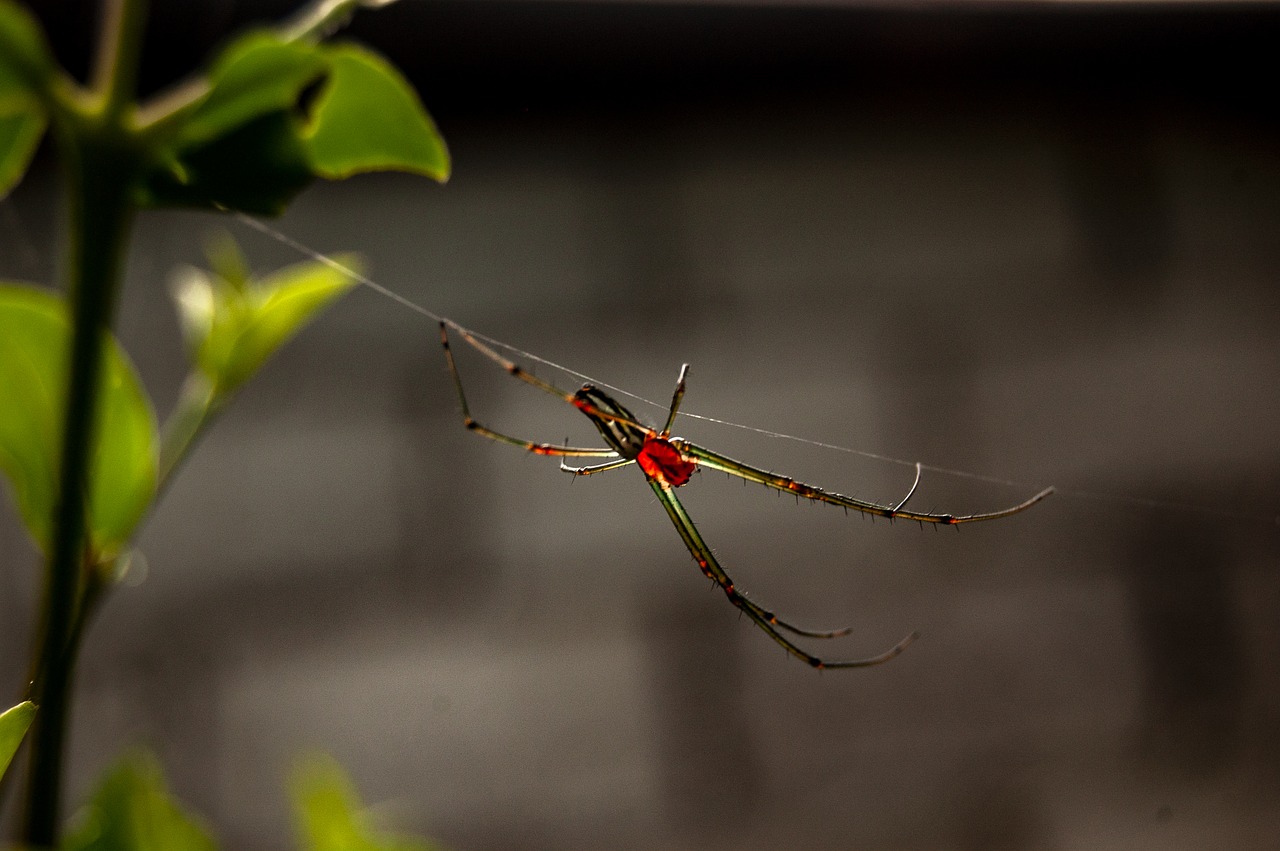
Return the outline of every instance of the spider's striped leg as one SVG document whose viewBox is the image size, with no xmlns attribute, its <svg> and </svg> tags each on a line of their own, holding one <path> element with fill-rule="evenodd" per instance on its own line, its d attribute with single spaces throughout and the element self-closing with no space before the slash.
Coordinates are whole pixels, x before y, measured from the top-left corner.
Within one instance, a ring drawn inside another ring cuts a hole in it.
<svg viewBox="0 0 1280 851">
<path fill-rule="evenodd" d="M 478 339 L 464 328 L 452 322 L 440 321 L 440 327 L 442 344 L 452 365 L 452 355 L 450 351 L 447 329 L 451 326 L 471 347 L 499 365 L 510 374 L 543 391 L 556 396 L 571 404 L 575 404 L 573 394 L 537 377 L 514 362 L 504 357 L 495 350 Z M 451 367 L 456 377 L 456 368 Z"/>
<path fill-rule="evenodd" d="M 471 416 L 460 376 L 450 346 L 444 323 L 441 322 L 441 341 L 448 367 L 454 383 L 462 413 L 464 426 L 469 430 L 487 438 L 521 448 L 534 454 L 567 457 L 611 457 L 618 454 L 609 448 L 592 448 L 563 446 L 555 444 L 533 442 L 501 433 L 482 425 Z"/>
<path fill-rule="evenodd" d="M 668 416 L 660 437 L 665 438 L 669 437 L 675 419 L 686 390 L 686 381 L 689 368 L 689 364 L 684 364 L 681 368 L 673 395 Z"/>
<path fill-rule="evenodd" d="M 897 655 L 916 637 L 914 633 L 883 654 L 870 658 L 854 660 L 825 661 L 804 651 L 780 632 L 779 627 L 803 636 L 819 638 L 830 638 L 849 634 L 850 628 L 826 632 L 807 630 L 793 626 L 780 619 L 772 612 L 754 603 L 737 590 L 732 580 L 719 564 L 671 487 L 650 477 L 649 484 L 663 505 L 689 551 L 705 574 L 718 584 L 732 603 L 789 653 L 815 668 L 845 668 L 864 667 L 883 663 Z"/>
<path fill-rule="evenodd" d="M 1022 503 L 993 512 L 964 515 L 944 514 L 903 510 L 906 499 L 893 506 L 883 505 L 829 491 L 749 465 L 678 438 L 673 438 L 671 442 L 681 453 L 697 459 L 700 464 L 740 478 L 803 497 L 875 515 L 948 525 L 997 519 L 1024 511 L 1054 493 L 1054 487 L 1047 488 Z M 914 484 L 906 498 L 911 497 L 915 489 Z"/>
<path fill-rule="evenodd" d="M 510 375 L 573 406 L 594 419 L 621 423 L 643 429 L 647 428 L 629 416 L 603 409 L 580 398 L 579 394 L 569 392 L 534 375 L 516 363 L 504 357 L 493 348 L 483 342 L 466 329 L 450 320 L 442 320 L 440 324 L 441 341 L 456 383 L 461 387 L 449 343 L 448 328 L 452 327 L 473 349 L 498 364 Z M 618 454 L 611 451 L 601 451 L 597 457 Z M 515 440 L 516 445 L 523 445 L 526 441 Z M 584 454 L 580 453 L 548 453 L 553 454 Z"/>
<path fill-rule="evenodd" d="M 573 467 L 561 462 L 560 467 L 561 471 L 572 474 L 575 476 L 584 476 L 620 468 L 628 465 L 634 463 L 634 459 L 621 458 L 595 465 L 579 467 Z"/>
</svg>

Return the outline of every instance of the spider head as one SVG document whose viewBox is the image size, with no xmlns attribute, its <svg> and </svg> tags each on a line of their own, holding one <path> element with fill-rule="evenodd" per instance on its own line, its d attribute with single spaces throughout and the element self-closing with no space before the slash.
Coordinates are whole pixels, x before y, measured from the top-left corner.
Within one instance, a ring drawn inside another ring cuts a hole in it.
<svg viewBox="0 0 1280 851">
<path fill-rule="evenodd" d="M 587 383 L 574 394 L 574 403 L 595 425 L 608 445 L 622 457 L 632 460 L 637 458 L 645 445 L 645 441 L 654 434 L 653 430 L 641 424 L 632 412 L 601 390 Z"/>
</svg>

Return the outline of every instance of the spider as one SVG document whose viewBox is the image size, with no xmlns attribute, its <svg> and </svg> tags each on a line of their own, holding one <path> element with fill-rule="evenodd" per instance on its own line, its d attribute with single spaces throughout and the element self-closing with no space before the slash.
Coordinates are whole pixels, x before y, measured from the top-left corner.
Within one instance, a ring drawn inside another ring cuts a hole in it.
<svg viewBox="0 0 1280 851">
<path fill-rule="evenodd" d="M 676 489 L 686 484 L 699 465 L 801 497 L 892 519 L 900 518 L 941 525 L 950 525 L 1003 518 L 1026 510 L 1052 493 L 1050 487 L 1018 505 L 989 513 L 958 515 L 921 512 L 904 509 L 919 482 L 921 465 L 917 464 L 915 481 L 904 498 L 891 507 L 835 493 L 751 466 L 670 434 L 685 393 L 689 364 L 682 365 L 663 429 L 657 430 L 642 423 L 630 410 L 590 383 L 571 393 L 541 379 L 506 358 L 455 323 L 441 321 L 440 334 L 446 362 L 456 390 L 465 428 L 482 436 L 539 455 L 567 458 L 612 458 L 599 464 L 572 468 L 561 460 L 561 469 L 578 477 L 596 474 L 637 464 L 702 572 L 717 584 L 732 604 L 790 654 L 817 669 L 866 667 L 883 663 L 897 656 L 918 636 L 914 632 L 881 655 L 860 659 L 826 661 L 805 651 L 783 633 L 814 639 L 832 639 L 850 634 L 852 627 L 817 631 L 796 626 L 751 599 L 738 588 L 712 552 L 675 493 Z M 449 344 L 448 325 L 474 349 L 503 368 L 507 373 L 577 408 L 593 422 L 608 446 L 600 448 L 569 446 L 535 442 L 500 433 L 476 421 L 470 413 L 459 372 Z"/>
</svg>

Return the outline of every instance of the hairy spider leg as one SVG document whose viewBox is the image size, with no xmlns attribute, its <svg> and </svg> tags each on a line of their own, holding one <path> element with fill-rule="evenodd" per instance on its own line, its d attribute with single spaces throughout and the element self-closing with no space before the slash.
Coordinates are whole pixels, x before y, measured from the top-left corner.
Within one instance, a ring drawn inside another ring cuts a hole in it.
<svg viewBox="0 0 1280 851">
<path fill-rule="evenodd" d="M 714 558 L 673 491 L 688 482 L 697 465 L 683 454 L 669 438 L 638 423 L 631 412 L 599 388 L 586 384 L 575 396 L 590 403 L 583 411 L 594 422 L 606 441 L 625 457 L 633 457 L 649 484 L 659 496 L 687 546 L 705 575 L 714 580 L 738 608 L 744 611 L 776 639 L 778 627 L 804 637 L 827 639 L 848 635 L 852 628 L 819 631 L 796 626 L 757 604 L 736 590 L 732 581 Z M 689 365 L 681 368 L 667 420 L 668 430 L 684 395 Z M 815 659 L 784 639 L 782 644 L 808 660 Z M 617 420 L 599 418 L 595 412 L 604 410 L 619 415 Z M 590 468 L 595 472 L 621 465 L 611 462 Z"/>
<path fill-rule="evenodd" d="M 998 519 L 1022 512 L 1054 493 L 1054 487 L 1047 488 L 1022 503 L 993 512 L 959 515 L 904 510 L 905 502 L 915 493 L 915 483 L 906 497 L 895 506 L 882 505 L 833 492 L 749 465 L 679 438 L 673 438 L 670 442 L 678 451 L 695 459 L 701 464 L 737 477 L 809 499 L 849 508 L 872 515 L 946 525 L 950 525 Z M 919 480 L 919 466 L 917 466 L 917 485 Z"/>
<path fill-rule="evenodd" d="M 499 365 L 510 375 L 523 381 L 544 392 L 557 397 L 596 419 L 616 422 L 652 434 L 653 430 L 638 421 L 620 405 L 612 403 L 625 413 L 621 414 L 596 408 L 582 396 L 582 390 L 572 393 L 539 378 L 516 363 L 504 357 L 495 350 L 478 339 L 466 329 L 451 320 L 441 320 L 439 324 L 442 344 L 456 387 L 461 388 L 461 384 L 449 343 L 448 328 L 452 327 L 471 347 Z M 597 450 L 593 449 L 578 453 L 561 452 L 544 454 L 574 455 L 581 457 L 605 457 L 617 453 L 612 450 Z M 516 439 L 501 441 L 523 446 L 529 442 Z M 535 444 L 554 448 L 555 444 Z M 612 400 L 602 394 L 606 400 Z M 502 440 L 500 436 L 493 439 Z"/>
<path fill-rule="evenodd" d="M 690 365 L 686 363 L 682 365 L 673 394 L 668 416 L 660 435 L 664 439 L 669 438 L 671 430 L 679 408 L 685 394 L 687 377 Z"/>
<path fill-rule="evenodd" d="M 901 653 L 918 635 L 913 633 L 882 654 L 866 659 L 826 661 L 805 651 L 780 633 L 778 626 L 803 636 L 819 638 L 831 638 L 849 634 L 850 628 L 829 632 L 803 630 L 787 624 L 770 611 L 754 603 L 736 588 L 732 580 L 718 562 L 670 485 L 648 478 L 649 483 L 700 569 L 719 586 L 734 605 L 789 653 L 815 668 L 847 668 L 866 667 L 886 662 Z"/>
<path fill-rule="evenodd" d="M 915 467 L 915 476 L 912 484 L 905 496 L 891 509 L 896 517 L 899 512 L 914 493 L 920 482 L 922 471 L 922 466 L 920 462 L 916 462 Z"/>
<path fill-rule="evenodd" d="M 617 469 L 635 463 L 635 459 L 623 458 L 613 460 L 595 465 L 579 467 L 572 467 L 561 461 L 559 470 L 576 476 L 585 476 Z"/>
<path fill-rule="evenodd" d="M 498 432 L 479 423 L 471 415 L 459 373 L 450 346 L 445 324 L 440 322 L 441 342 L 460 405 L 464 425 L 467 429 L 487 438 L 514 446 L 539 455 L 570 457 L 611 457 L 617 454 L 614 450 L 606 448 L 573 447 L 529 441 Z M 525 373 L 514 364 L 507 362 L 491 350 L 484 347 L 479 349 L 504 364 L 509 372 L 520 377 L 524 377 L 536 386 L 554 394 L 570 398 L 556 388 Z M 475 347 L 478 343 L 468 337 L 468 341 Z"/>
</svg>

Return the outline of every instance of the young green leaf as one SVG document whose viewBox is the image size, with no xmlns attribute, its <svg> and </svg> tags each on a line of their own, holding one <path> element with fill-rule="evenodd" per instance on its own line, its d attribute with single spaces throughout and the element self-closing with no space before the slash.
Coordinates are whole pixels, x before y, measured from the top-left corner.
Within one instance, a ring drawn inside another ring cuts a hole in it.
<svg viewBox="0 0 1280 851">
<path fill-rule="evenodd" d="M 6 114 L 0 106 L 0 201 L 19 183 L 27 169 L 45 129 L 45 116 L 43 110 L 33 104 L 25 108 L 15 107 L 13 111 Z"/>
<path fill-rule="evenodd" d="M 0 714 L 0 778 L 2 778 L 36 714 L 36 705 L 29 701 L 25 701 Z"/>
<path fill-rule="evenodd" d="M 188 267 L 175 280 L 173 288 L 189 349 L 196 364 L 214 384 L 215 396 L 225 398 L 250 377 L 282 346 L 332 301 L 356 283 L 351 277 L 327 265 L 314 262 L 297 263 L 259 281 L 245 277 L 242 261 L 230 259 L 224 244 L 221 255 L 211 256 L 214 273 Z M 358 263 L 353 256 L 339 256 L 337 262 L 354 270 Z"/>
<path fill-rule="evenodd" d="M 47 549 L 50 538 L 50 521 L 56 496 L 65 383 L 65 361 L 70 332 L 65 302 L 53 293 L 22 285 L 0 284 L 0 469 L 8 477 L 20 515 L 38 545 Z M 90 546 L 95 560 L 108 560 L 122 549 L 153 497 L 156 484 L 157 429 L 151 404 L 123 350 L 111 339 L 105 353 L 98 411 L 98 433 L 90 469 L 88 518 Z"/>
<path fill-rule="evenodd" d="M 76 825 L 61 842 L 61 851 L 213 851 L 216 845 L 205 828 L 184 812 L 168 792 L 159 766 L 154 757 L 140 753 L 126 756 L 104 778 L 92 800 L 78 816 Z"/>
<path fill-rule="evenodd" d="M 331 757 L 317 756 L 305 761 L 294 773 L 291 786 L 295 812 L 302 848 L 306 851 L 430 851 L 439 847 L 422 839 L 376 833 L 368 814 L 361 809 L 361 804 L 347 776 Z"/>
<path fill-rule="evenodd" d="M 55 66 L 45 38 L 35 18 L 24 8 L 12 0 L 0 0 L 0 108 L 13 99 L 38 101 Z"/>
<path fill-rule="evenodd" d="M 314 107 L 306 139 L 315 174 L 328 179 L 343 179 L 365 171 L 400 171 L 420 174 L 442 182 L 449 177 L 450 159 L 444 142 L 413 88 L 389 62 L 371 51 L 351 44 L 324 48 L 332 66 Z"/>
</svg>

